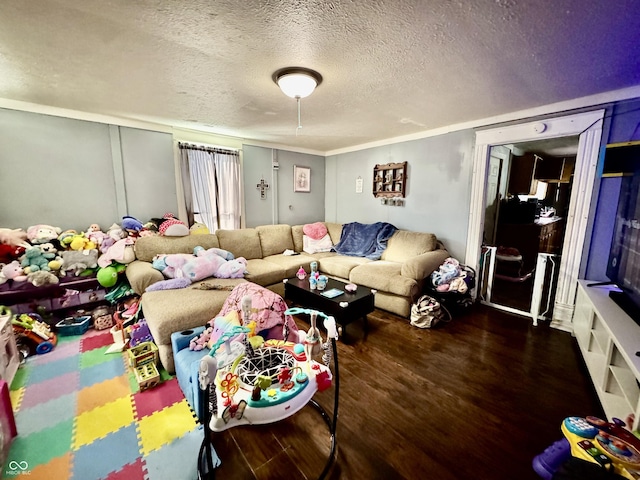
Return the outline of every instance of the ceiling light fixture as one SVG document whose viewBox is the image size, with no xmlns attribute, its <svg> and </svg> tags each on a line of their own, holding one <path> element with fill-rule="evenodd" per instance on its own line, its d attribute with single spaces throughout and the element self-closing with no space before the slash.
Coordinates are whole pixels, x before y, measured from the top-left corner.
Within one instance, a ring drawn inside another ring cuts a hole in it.
<svg viewBox="0 0 640 480">
<path fill-rule="evenodd" d="M 272 79 L 280 88 L 284 94 L 292 98 L 296 99 L 298 111 L 298 126 L 296 132 L 302 127 L 300 117 L 300 99 L 309 96 L 322 81 L 322 77 L 317 71 L 302 67 L 288 67 L 277 70 L 272 76 Z"/>
</svg>

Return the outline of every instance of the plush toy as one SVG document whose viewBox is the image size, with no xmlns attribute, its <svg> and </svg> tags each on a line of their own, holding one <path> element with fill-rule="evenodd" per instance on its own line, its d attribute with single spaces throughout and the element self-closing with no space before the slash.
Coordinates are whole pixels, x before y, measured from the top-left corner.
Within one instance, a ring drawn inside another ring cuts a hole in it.
<svg viewBox="0 0 640 480">
<path fill-rule="evenodd" d="M 186 224 L 178 219 L 171 213 L 164 214 L 164 220 L 158 229 L 159 234 L 165 236 L 185 236 L 189 235 L 190 231 Z"/>
<path fill-rule="evenodd" d="M 32 283 L 36 287 L 47 285 L 52 285 L 60 283 L 58 279 L 52 272 L 47 271 L 39 270 L 41 271 L 30 272 L 27 276 L 28 281 Z"/>
<path fill-rule="evenodd" d="M 189 228 L 190 234 L 190 235 L 209 234 L 210 232 L 207 226 L 203 223 L 195 223 Z"/>
<path fill-rule="evenodd" d="M 193 282 L 201 280 L 206 278 L 215 276 L 218 271 L 228 261 L 213 251 L 205 253 L 209 251 L 204 251 L 202 255 L 195 256 L 184 264 L 182 267 L 183 276 L 187 277 Z"/>
<path fill-rule="evenodd" d="M 100 247 L 105 239 L 109 237 L 107 233 L 103 232 L 98 224 L 94 223 L 89 226 L 85 235 L 87 239 L 95 244 L 97 249 Z"/>
<path fill-rule="evenodd" d="M 117 224 L 118 223 L 113 223 L 109 228 L 107 231 L 108 236 L 114 240 L 114 242 L 121 239 L 128 237 L 127 233 L 124 228 Z"/>
<path fill-rule="evenodd" d="M 62 232 L 57 238 L 59 244 L 62 250 L 70 249 L 70 244 L 73 239 L 78 233 L 76 230 L 70 229 Z"/>
<path fill-rule="evenodd" d="M 121 224 L 123 229 L 126 231 L 129 236 L 137 236 L 142 229 L 143 225 L 139 220 L 131 216 L 124 216 Z"/>
<path fill-rule="evenodd" d="M 0 228 L 0 244 L 4 245 L 15 246 L 20 246 L 27 249 L 30 245 L 27 241 L 27 233 L 20 229 Z"/>
<path fill-rule="evenodd" d="M 97 245 L 85 236 L 84 231 L 72 237 L 69 246 L 71 250 L 92 250 L 97 248 Z"/>
<path fill-rule="evenodd" d="M 118 279 L 118 275 L 126 270 L 126 265 L 121 264 L 117 263 L 113 263 L 108 266 L 103 268 L 99 268 L 96 277 L 99 284 L 105 288 L 109 288 L 113 286 L 117 283 Z"/>
<path fill-rule="evenodd" d="M 207 256 L 213 253 L 221 257 L 226 260 L 233 260 L 235 256 L 231 252 L 226 250 L 214 247 L 205 250 L 202 246 L 196 246 L 194 249 L 194 255 L 199 256 Z"/>
<path fill-rule="evenodd" d="M 51 271 L 56 271 L 60 270 L 62 263 L 62 258 L 57 255 L 58 250 L 56 248 L 52 243 L 48 242 L 47 243 L 39 244 L 37 247 L 41 250 L 44 255 L 49 261 L 48 265 Z"/>
<path fill-rule="evenodd" d="M 98 250 L 93 250 L 73 251 L 73 250 L 61 252 L 63 263 L 62 269 L 63 275 L 69 271 L 73 271 L 75 276 L 79 276 L 87 270 L 95 268 L 99 265 L 97 264 L 98 256 Z"/>
<path fill-rule="evenodd" d="M 22 259 L 21 265 L 25 271 L 26 274 L 37 271 L 42 270 L 46 271 L 50 271 L 51 269 L 48 264 L 50 260 L 55 257 L 48 258 L 36 245 L 27 249 Z"/>
<path fill-rule="evenodd" d="M 0 264 L 6 264 L 18 259 L 23 255 L 25 251 L 25 247 L 6 244 L 0 244 Z"/>
<path fill-rule="evenodd" d="M 56 239 L 62 232 L 61 228 L 49 225 L 43 224 L 37 224 L 39 225 L 30 226 L 27 230 L 27 237 L 29 241 L 33 244 L 37 244 L 49 242 Z"/>
<path fill-rule="evenodd" d="M 241 326 L 240 317 L 237 310 L 232 310 L 224 316 L 219 316 L 209 321 L 209 326 L 198 336 L 191 338 L 189 346 L 190 350 L 199 351 L 205 348 L 211 348 L 214 343 L 218 341 L 225 332 L 236 326 Z"/>
<path fill-rule="evenodd" d="M 236 259 L 227 261 L 218 269 L 214 276 L 217 278 L 243 278 L 246 273 L 248 273 L 246 268 L 247 262 L 244 257 L 239 257 Z"/>
<path fill-rule="evenodd" d="M 179 278 L 172 278 L 165 280 L 156 282 L 147 287 L 144 291 L 150 291 L 167 290 L 185 288 L 191 285 L 191 281 L 186 277 Z"/>
<path fill-rule="evenodd" d="M 134 246 L 135 242 L 133 238 L 129 237 L 117 241 L 104 253 L 98 258 L 98 265 L 103 268 L 106 267 L 114 261 L 121 264 L 127 264 L 133 262 L 135 258 Z"/>
<path fill-rule="evenodd" d="M 152 267 L 163 273 L 165 277 L 170 279 L 175 278 L 180 278 L 182 276 L 182 266 L 188 261 L 194 258 L 194 256 L 190 254 L 176 254 L 160 254 L 155 256 L 152 261 Z"/>
<path fill-rule="evenodd" d="M 16 282 L 22 282 L 27 280 L 27 277 L 24 273 L 24 271 L 20 264 L 17 260 L 15 260 L 3 266 L 0 270 L 0 285 L 8 281 L 8 280 L 12 280 Z"/>
</svg>

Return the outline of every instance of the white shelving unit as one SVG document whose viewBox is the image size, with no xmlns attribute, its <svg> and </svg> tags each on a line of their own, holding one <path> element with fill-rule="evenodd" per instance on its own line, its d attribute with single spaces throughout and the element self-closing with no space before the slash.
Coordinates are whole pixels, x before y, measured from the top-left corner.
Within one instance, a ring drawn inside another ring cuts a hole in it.
<svg viewBox="0 0 640 480">
<path fill-rule="evenodd" d="M 635 353 L 640 350 L 640 325 L 636 324 L 609 296 L 609 292 L 616 289 L 610 286 L 602 287 L 587 287 L 588 281 L 579 280 L 573 323 L 575 336 L 603 408 L 609 420 L 614 416 L 623 420 L 631 413 L 635 414 L 633 429 L 638 429 L 640 418 L 640 358 Z"/>
</svg>

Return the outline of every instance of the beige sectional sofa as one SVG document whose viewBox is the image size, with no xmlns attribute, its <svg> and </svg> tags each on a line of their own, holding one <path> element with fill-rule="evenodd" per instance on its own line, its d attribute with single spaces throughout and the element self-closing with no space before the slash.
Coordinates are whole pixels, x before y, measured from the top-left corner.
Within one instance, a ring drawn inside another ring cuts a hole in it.
<svg viewBox="0 0 640 480">
<path fill-rule="evenodd" d="M 218 313 L 230 290 L 240 282 L 251 281 L 284 295 L 283 280 L 294 276 L 301 265 L 309 272 L 311 261 L 317 261 L 321 272 L 331 277 L 376 290 L 375 306 L 404 317 L 409 317 L 411 304 L 421 292 L 424 280 L 450 255 L 433 234 L 397 230 L 389 240 L 380 260 L 340 255 L 334 252 L 310 254 L 303 252 L 303 225 L 266 225 L 238 230 L 219 230 L 214 234 L 171 237 L 156 236 L 139 238 L 135 245 L 136 260 L 128 265 L 126 275 L 134 291 L 141 296 L 142 310 L 158 348 L 161 362 L 170 373 L 174 371 L 170 337 L 172 333 L 203 325 Z M 165 279 L 160 271 L 154 269 L 151 263 L 157 254 L 192 253 L 195 246 L 201 246 L 206 249 L 216 247 L 232 252 L 236 258 L 243 257 L 247 260 L 247 273 L 243 279 L 226 279 L 210 278 L 196 282 L 185 288 L 164 290 L 144 291 L 152 284 Z M 337 244 L 341 238 L 342 224 L 325 223 L 333 244 Z M 283 255 L 285 249 L 301 253 L 297 255 Z"/>
</svg>

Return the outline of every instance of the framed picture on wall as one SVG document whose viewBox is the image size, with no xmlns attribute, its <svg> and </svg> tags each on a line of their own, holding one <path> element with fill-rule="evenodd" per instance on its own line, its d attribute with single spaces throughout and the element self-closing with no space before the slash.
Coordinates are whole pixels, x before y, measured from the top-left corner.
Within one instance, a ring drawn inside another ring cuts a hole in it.
<svg viewBox="0 0 640 480">
<path fill-rule="evenodd" d="M 303 192 L 310 193 L 310 179 L 311 171 L 310 167 L 306 167 L 294 165 L 294 192 Z"/>
</svg>

